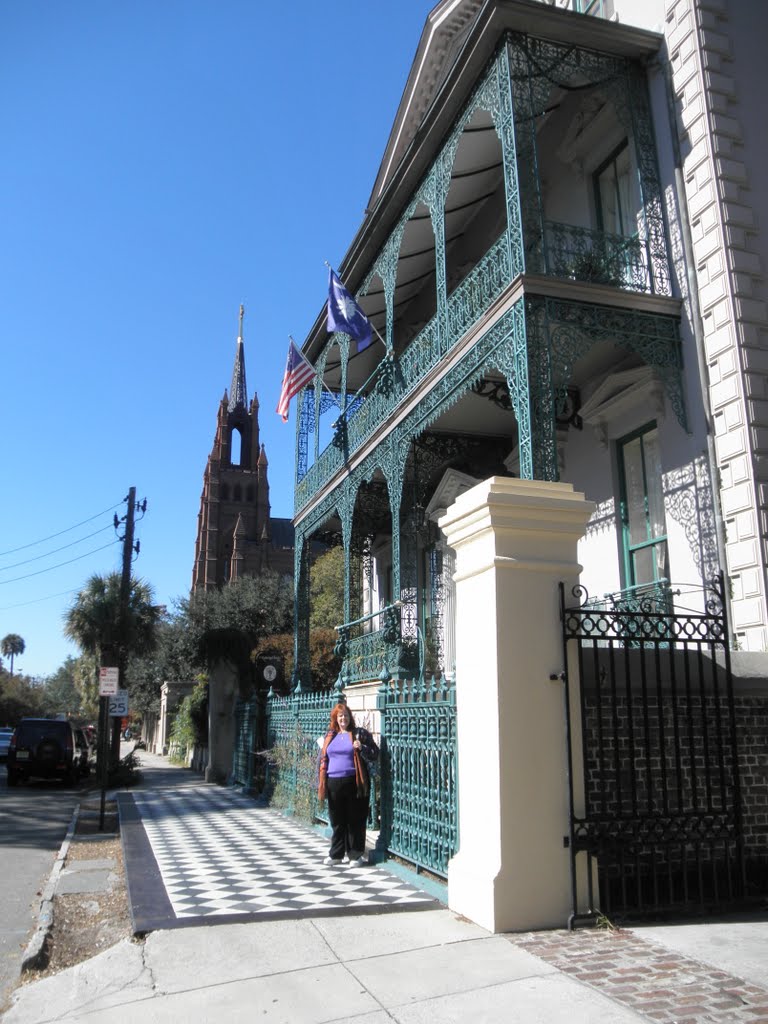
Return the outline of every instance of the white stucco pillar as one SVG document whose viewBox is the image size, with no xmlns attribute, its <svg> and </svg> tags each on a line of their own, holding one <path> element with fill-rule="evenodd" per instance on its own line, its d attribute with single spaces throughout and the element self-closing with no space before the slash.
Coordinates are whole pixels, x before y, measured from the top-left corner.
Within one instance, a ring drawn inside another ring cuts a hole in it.
<svg viewBox="0 0 768 1024">
<path fill-rule="evenodd" d="M 577 546 L 594 506 L 568 484 L 493 477 L 465 492 L 449 507 L 439 525 L 456 554 L 456 661 L 459 806 L 459 850 L 448 866 L 449 907 L 494 932 L 565 926 L 571 908 L 570 859 L 564 844 L 569 822 L 563 683 L 548 678 L 563 671 L 558 585 L 562 579 L 569 588 L 578 581 Z"/>
</svg>

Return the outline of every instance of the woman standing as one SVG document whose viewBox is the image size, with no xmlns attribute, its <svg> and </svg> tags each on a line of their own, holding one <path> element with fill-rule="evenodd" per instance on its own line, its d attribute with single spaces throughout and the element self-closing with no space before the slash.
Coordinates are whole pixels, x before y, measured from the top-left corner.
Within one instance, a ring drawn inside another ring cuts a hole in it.
<svg viewBox="0 0 768 1024">
<path fill-rule="evenodd" d="M 320 757 L 318 798 L 321 802 L 327 798 L 332 834 L 331 845 L 324 863 L 331 865 L 340 865 L 346 855 L 350 865 L 357 866 L 364 863 L 365 835 L 369 796 L 369 776 L 366 761 L 374 761 L 378 756 L 378 748 L 367 729 L 356 728 L 352 714 L 345 703 L 339 703 L 332 709 L 328 731 L 324 739 Z"/>
</svg>

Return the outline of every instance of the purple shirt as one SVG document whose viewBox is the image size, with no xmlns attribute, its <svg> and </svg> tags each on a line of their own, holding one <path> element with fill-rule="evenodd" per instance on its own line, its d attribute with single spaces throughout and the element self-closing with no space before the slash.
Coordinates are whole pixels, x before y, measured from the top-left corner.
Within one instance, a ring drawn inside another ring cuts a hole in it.
<svg viewBox="0 0 768 1024">
<path fill-rule="evenodd" d="M 339 732 L 327 746 L 326 751 L 329 760 L 327 773 L 328 777 L 343 777 L 355 775 L 355 770 L 351 732 Z"/>
</svg>

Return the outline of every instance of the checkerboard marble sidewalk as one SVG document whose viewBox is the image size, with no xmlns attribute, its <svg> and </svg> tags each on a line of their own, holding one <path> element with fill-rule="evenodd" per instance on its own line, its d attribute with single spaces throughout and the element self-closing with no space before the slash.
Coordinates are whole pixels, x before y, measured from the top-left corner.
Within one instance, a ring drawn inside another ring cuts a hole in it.
<svg viewBox="0 0 768 1024">
<path fill-rule="evenodd" d="M 277 916 L 380 912 L 399 908 L 412 910 L 439 906 L 431 896 L 407 884 L 388 871 L 368 865 L 331 867 L 324 864 L 328 843 L 318 833 L 231 790 L 203 785 L 180 789 L 150 790 L 121 795 L 121 814 L 129 895 L 136 932 L 193 924 Z"/>
</svg>

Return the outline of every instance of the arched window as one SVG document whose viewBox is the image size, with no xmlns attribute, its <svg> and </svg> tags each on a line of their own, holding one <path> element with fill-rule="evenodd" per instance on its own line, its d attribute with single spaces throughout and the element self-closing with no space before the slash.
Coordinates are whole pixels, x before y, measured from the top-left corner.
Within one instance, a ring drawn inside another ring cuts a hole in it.
<svg viewBox="0 0 768 1024">
<path fill-rule="evenodd" d="M 240 502 L 242 499 L 242 489 L 240 485 L 236 484 L 233 491 L 233 500 L 236 502 Z"/>
<path fill-rule="evenodd" d="M 230 433 L 230 464 L 233 466 L 241 466 L 242 444 L 242 436 L 239 427 L 233 427 Z"/>
<path fill-rule="evenodd" d="M 221 484 L 220 494 L 221 500 L 225 501 L 229 501 L 229 485 L 225 483 Z"/>
</svg>

